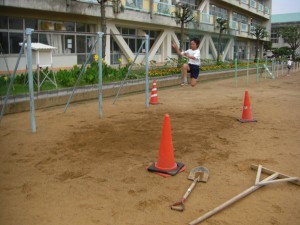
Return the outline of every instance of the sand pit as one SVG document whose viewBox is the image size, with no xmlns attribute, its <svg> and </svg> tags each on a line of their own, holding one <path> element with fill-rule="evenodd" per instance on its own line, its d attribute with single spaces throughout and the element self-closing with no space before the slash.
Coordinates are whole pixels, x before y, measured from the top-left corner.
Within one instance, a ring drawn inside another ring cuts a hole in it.
<svg viewBox="0 0 300 225">
<path fill-rule="evenodd" d="M 258 83 L 252 75 L 247 86 L 245 76 L 237 79 L 237 88 L 234 79 L 230 79 L 206 82 L 199 82 L 195 88 L 178 86 L 162 90 L 157 83 L 160 104 L 146 108 L 144 93 L 120 97 L 113 106 L 112 99 L 105 99 L 103 105 L 103 119 L 98 119 L 98 104 L 97 100 L 70 105 L 65 114 L 63 106 L 36 111 L 37 131 L 34 135 L 31 131 L 29 112 L 5 115 L 0 126 L 0 146 L 1 150 L 0 163 L 0 224 L 45 225 L 178 225 L 187 224 L 253 185 L 255 181 L 256 171 L 250 169 L 251 164 L 258 164 L 291 176 L 300 176 L 300 72 L 273 80 L 260 78 Z M 235 224 L 252 225 L 296 225 L 300 224 L 300 187 L 290 183 L 280 183 L 264 187 L 200 224 L 208 225 L 231 225 Z M 173 177 L 165 178 L 147 171 L 146 167 L 157 160 L 163 123 L 165 114 L 169 114 L 171 126 L 175 160 L 186 164 L 186 170 Z M 186 202 L 184 212 L 173 211 L 169 207 L 182 196 L 191 183 L 187 178 L 190 170 L 197 166 L 203 166 L 209 168 L 210 174 L 208 183 L 198 183 Z M 241 118 L 245 89 L 249 92 L 252 116 L 259 121 L 255 123 L 241 123 L 236 120 Z"/>
</svg>

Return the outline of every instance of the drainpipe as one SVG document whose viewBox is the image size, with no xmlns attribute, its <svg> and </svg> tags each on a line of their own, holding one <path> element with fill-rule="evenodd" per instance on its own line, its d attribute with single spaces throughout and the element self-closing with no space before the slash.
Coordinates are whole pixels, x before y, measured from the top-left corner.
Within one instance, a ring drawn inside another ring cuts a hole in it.
<svg viewBox="0 0 300 225">
<path fill-rule="evenodd" d="M 152 20 L 153 12 L 153 1 L 155 0 L 150 0 L 150 4 L 149 2 L 150 6 L 150 17 Z"/>
</svg>

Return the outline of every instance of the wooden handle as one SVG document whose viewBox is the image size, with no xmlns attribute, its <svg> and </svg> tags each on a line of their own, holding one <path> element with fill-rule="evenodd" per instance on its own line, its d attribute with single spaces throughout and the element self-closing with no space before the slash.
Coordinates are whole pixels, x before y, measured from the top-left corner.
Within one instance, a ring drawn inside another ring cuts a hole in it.
<svg viewBox="0 0 300 225">
<path fill-rule="evenodd" d="M 231 199 L 229 200 L 217 207 L 200 217 L 189 223 L 189 225 L 195 225 L 205 220 L 210 217 L 219 212 L 230 205 L 241 199 L 246 196 L 255 191 L 261 187 L 265 185 L 259 183 L 251 187 L 239 194 L 235 196 Z M 279 173 L 275 173 L 271 175 L 263 180 L 263 182 L 272 180 L 278 177 Z"/>
<path fill-rule="evenodd" d="M 194 180 L 186 192 L 183 197 L 183 201 L 185 201 L 192 191 L 196 185 L 196 184 L 198 181 L 198 179 L 194 179 Z"/>
</svg>

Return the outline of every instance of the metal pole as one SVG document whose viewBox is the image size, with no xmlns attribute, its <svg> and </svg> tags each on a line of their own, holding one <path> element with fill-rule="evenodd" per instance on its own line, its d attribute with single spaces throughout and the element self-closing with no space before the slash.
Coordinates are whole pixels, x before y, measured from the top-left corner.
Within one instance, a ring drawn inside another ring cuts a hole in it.
<svg viewBox="0 0 300 225">
<path fill-rule="evenodd" d="M 275 60 L 271 59 L 271 70 L 270 70 L 272 74 L 273 77 L 274 71 L 274 67 L 273 69 L 274 65 L 274 62 L 273 61 Z"/>
<path fill-rule="evenodd" d="M 101 32 L 96 33 L 98 34 L 98 67 L 98 92 L 99 110 L 99 117 L 101 118 L 103 117 L 102 104 L 102 71 L 102 39 L 104 34 L 105 33 Z"/>
<path fill-rule="evenodd" d="M 259 73 L 259 58 L 257 58 L 256 63 L 257 61 L 256 66 L 256 80 L 258 83 Z"/>
<path fill-rule="evenodd" d="M 268 63 L 267 65 L 268 61 L 267 63 L 267 56 L 265 61 L 266 69 L 268 68 Z M 264 73 L 264 77 L 266 80 L 266 70 Z"/>
<path fill-rule="evenodd" d="M 114 99 L 113 103 L 114 105 L 119 95 L 120 91 L 124 84 L 127 78 L 130 73 L 133 66 L 141 50 L 143 45 L 144 45 L 145 41 L 144 39 L 133 61 L 130 66 L 129 65 L 128 71 L 125 76 L 125 77 L 121 83 L 121 84 Z"/>
<path fill-rule="evenodd" d="M 35 115 L 34 96 L 33 78 L 32 67 L 32 56 L 31 39 L 31 35 L 34 30 L 35 29 L 28 28 L 27 27 L 25 32 L 27 37 L 27 65 L 28 69 L 29 85 L 30 103 L 31 121 L 32 132 L 34 133 L 36 132 Z"/>
<path fill-rule="evenodd" d="M 235 87 L 237 87 L 237 54 L 236 52 L 235 63 Z"/>
<path fill-rule="evenodd" d="M 11 88 L 13 85 L 13 84 L 15 77 L 16 73 L 20 60 L 21 56 L 23 53 L 26 40 L 27 39 L 24 39 L 19 53 L 17 61 L 15 66 L 14 71 L 11 77 L 10 83 L 8 88 L 7 91 L 3 106 L 1 111 L 0 120 L 0 124 L 1 122 L 1 121 L 3 117 L 5 111 L 5 107 L 7 103 Z"/>
<path fill-rule="evenodd" d="M 145 87 L 145 102 L 147 109 L 149 106 L 149 81 L 148 77 L 149 67 L 149 62 L 148 58 L 149 54 L 148 55 L 149 49 L 149 35 L 145 35 L 146 42 L 145 43 L 145 58 L 146 70 Z"/>
<path fill-rule="evenodd" d="M 94 43 L 90 52 L 87 58 L 79 75 L 76 81 L 71 94 L 66 105 L 65 110 L 64 108 L 64 113 L 65 113 L 67 109 L 74 94 L 76 87 L 80 80 L 82 75 L 85 71 L 87 63 L 89 62 L 92 54 L 96 45 L 97 41 L 94 42 L 96 43 Z"/>
<path fill-rule="evenodd" d="M 248 87 L 249 75 L 249 58 L 248 56 L 247 63 L 247 75 L 246 84 Z"/>
<path fill-rule="evenodd" d="M 276 69 L 277 79 L 278 77 L 278 70 L 279 66 L 277 61 L 276 64 Z"/>
</svg>

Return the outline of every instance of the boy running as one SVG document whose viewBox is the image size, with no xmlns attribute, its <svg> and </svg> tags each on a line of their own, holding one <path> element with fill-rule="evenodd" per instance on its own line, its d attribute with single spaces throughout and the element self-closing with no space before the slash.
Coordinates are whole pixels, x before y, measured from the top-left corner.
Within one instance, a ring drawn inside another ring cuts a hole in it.
<svg viewBox="0 0 300 225">
<path fill-rule="evenodd" d="M 200 67 L 200 50 L 198 49 L 200 44 L 200 39 L 196 38 L 192 38 L 190 41 L 190 49 L 181 52 L 175 42 L 172 43 L 172 47 L 175 49 L 177 54 L 185 57 L 189 59 L 187 64 L 184 64 L 181 69 L 182 73 L 183 81 L 180 86 L 183 86 L 188 85 L 187 78 L 187 73 L 190 72 L 191 81 L 191 85 L 193 88 L 196 84 L 199 75 Z"/>
</svg>

